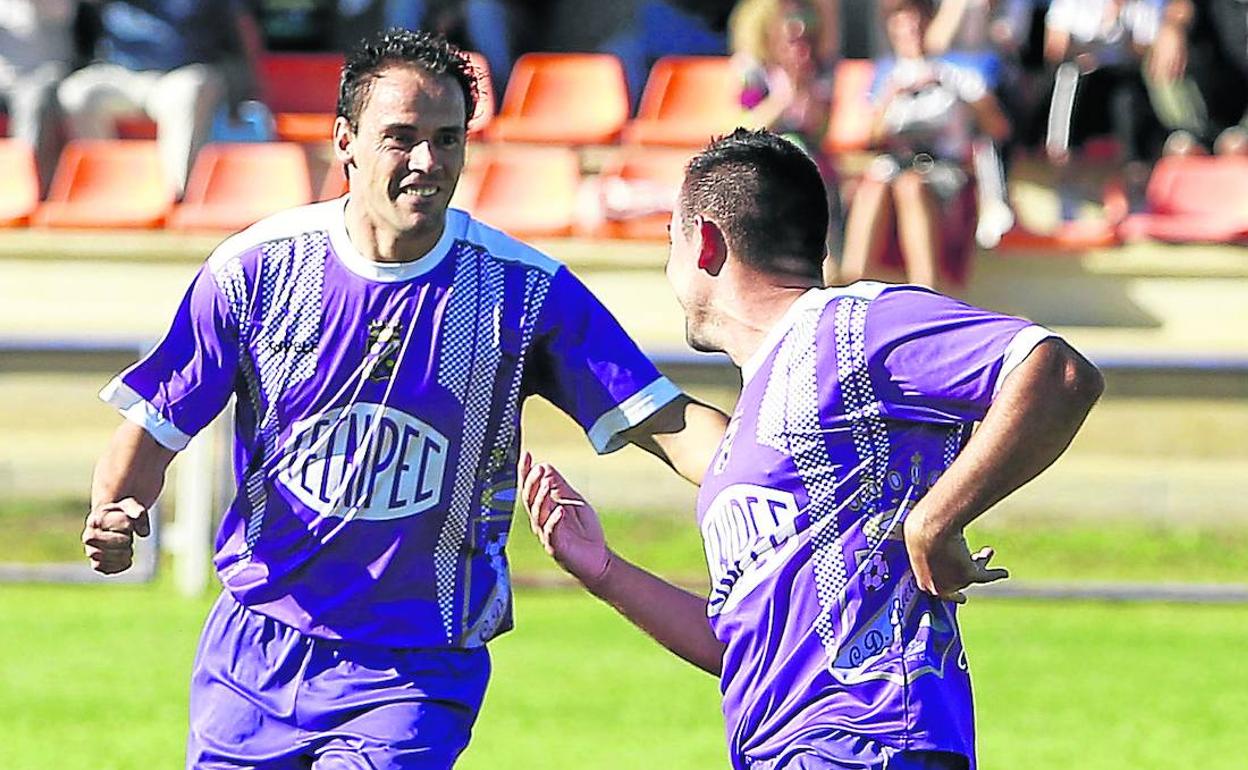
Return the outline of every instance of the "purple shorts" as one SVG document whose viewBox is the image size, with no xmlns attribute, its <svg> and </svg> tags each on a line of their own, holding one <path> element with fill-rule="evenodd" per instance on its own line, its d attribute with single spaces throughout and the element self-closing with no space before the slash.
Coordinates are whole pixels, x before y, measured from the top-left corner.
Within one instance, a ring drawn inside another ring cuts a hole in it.
<svg viewBox="0 0 1248 770">
<path fill-rule="evenodd" d="M 786 755 L 778 760 L 755 763 L 750 766 L 751 770 L 965 770 L 968 766 L 966 758 L 961 755 L 945 752 L 923 751 L 902 752 L 881 759 L 879 763 L 864 764 L 853 760 L 845 761 L 829 758 L 815 751 L 803 751 Z"/>
<path fill-rule="evenodd" d="M 485 649 L 389 649 L 310 637 L 241 605 L 224 591 L 205 622 L 192 674 L 187 768 L 195 770 L 307 770 L 447 770 L 466 746 L 485 691 L 491 665 Z"/>
<path fill-rule="evenodd" d="M 972 766 L 966 757 L 958 753 L 924 750 L 898 751 L 870 738 L 834 729 L 815 730 L 798 745 L 791 746 L 777 756 L 747 763 L 749 770 L 967 770 Z"/>
</svg>

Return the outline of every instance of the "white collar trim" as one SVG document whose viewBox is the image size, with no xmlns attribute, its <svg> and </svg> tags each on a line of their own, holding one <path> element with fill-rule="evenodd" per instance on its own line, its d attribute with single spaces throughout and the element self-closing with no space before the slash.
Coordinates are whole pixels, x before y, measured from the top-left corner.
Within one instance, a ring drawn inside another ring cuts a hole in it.
<svg viewBox="0 0 1248 770">
<path fill-rule="evenodd" d="M 459 234 L 464 230 L 466 214 L 454 209 L 447 210 L 443 231 L 437 243 L 424 255 L 415 260 L 403 262 L 379 262 L 365 257 L 351 241 L 346 228 L 345 210 L 349 195 L 340 199 L 340 204 L 332 207 L 333 215 L 327 231 L 335 254 L 343 265 L 351 272 L 367 280 L 388 283 L 405 281 L 423 275 L 437 266 L 450 251 Z"/>
<path fill-rule="evenodd" d="M 847 286 L 822 288 L 811 288 L 796 298 L 781 318 L 769 329 L 756 350 L 741 367 L 743 387 L 753 378 L 767 358 L 797 321 L 799 315 L 806 311 L 822 308 L 838 297 L 847 296 L 872 300 L 890 285 L 884 283 L 869 281 L 861 281 Z"/>
</svg>

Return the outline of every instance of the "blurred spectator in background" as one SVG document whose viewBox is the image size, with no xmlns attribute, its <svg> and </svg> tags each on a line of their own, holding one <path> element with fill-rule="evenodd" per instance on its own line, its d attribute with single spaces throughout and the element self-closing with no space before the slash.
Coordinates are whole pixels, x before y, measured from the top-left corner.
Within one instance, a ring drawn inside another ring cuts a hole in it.
<svg viewBox="0 0 1248 770">
<path fill-rule="evenodd" d="M 1050 106 L 1046 150 L 1049 160 L 1059 167 L 1059 193 L 1062 221 L 1069 224 L 1078 218 L 1079 199 L 1070 170 L 1072 158 L 1088 138 L 1109 134 L 1116 140 L 1121 154 L 1124 185 L 1132 211 L 1143 207 L 1143 193 L 1152 160 L 1161 152 L 1162 130 L 1152 110 L 1141 72 L 1142 56 L 1156 36 L 1158 20 L 1157 0 L 1053 0 L 1045 18 L 1045 60 L 1056 69 Z"/>
<path fill-rule="evenodd" d="M 939 0 L 935 13 L 925 35 L 925 50 L 929 55 L 979 72 L 1013 123 L 1020 123 L 1029 110 L 1019 55 L 1029 33 L 1034 0 Z M 978 244 L 986 248 L 995 247 L 1002 237 L 1013 225 L 1015 220 L 1009 200 L 1006 170 L 1011 148 L 988 141 L 974 143 L 973 158 L 979 193 L 979 214 L 976 232 Z"/>
<path fill-rule="evenodd" d="M 9 134 L 34 148 L 42 192 L 46 192 L 62 142 L 56 101 L 56 88 L 69 69 L 74 56 L 73 27 L 78 11 L 78 0 L 0 0 L 0 99 L 9 117 Z"/>
<path fill-rule="evenodd" d="M 651 67 L 658 58 L 670 55 L 723 55 L 728 51 L 724 31 L 734 2 L 730 0 L 619 0 L 609 5 L 616 7 L 613 16 L 602 31 L 601 39 L 576 41 L 579 35 L 566 36 L 572 50 L 593 50 L 616 55 L 623 63 L 633 108 L 637 107 Z M 554 38 L 555 45 L 560 46 L 569 26 L 582 24 L 590 15 L 602 17 L 605 4 L 591 4 L 564 0 L 558 4 L 559 23 Z"/>
<path fill-rule="evenodd" d="M 1248 107 L 1248 4 L 1237 0 L 1166 0 L 1162 10 L 1157 35 L 1146 59 L 1145 76 L 1158 117 L 1171 133 L 1166 142 L 1165 151 L 1169 154 L 1200 154 L 1212 150 L 1221 154 L 1248 153 L 1248 135 L 1244 125 L 1245 111 Z"/>
<path fill-rule="evenodd" d="M 543 27 L 550 11 L 551 1 L 543 0 L 384 0 L 384 26 L 433 31 L 459 41 L 465 49 L 481 53 L 488 63 L 496 92 L 501 95 L 505 90 L 507 81 L 516 58 L 520 53 L 535 47 L 534 31 Z"/>
<path fill-rule="evenodd" d="M 743 0 L 729 21 L 734 63 L 742 78 L 741 105 L 747 111 L 742 124 L 753 129 L 770 129 L 802 148 L 816 162 L 827 188 L 830 208 L 830 254 L 839 253 L 842 224 L 839 178 L 834 164 L 823 148 L 828 129 L 834 90 L 835 71 L 840 49 L 838 0 Z"/>
<path fill-rule="evenodd" d="M 860 183 L 849 212 L 840 281 L 850 282 L 871 276 L 885 260 L 889 247 L 898 248 L 909 282 L 934 287 L 943 279 L 940 268 L 953 280 L 961 279 L 976 223 L 975 196 L 970 173 L 971 143 L 978 133 L 1003 142 L 1011 132 L 1007 120 L 979 72 L 926 56 L 923 36 L 934 14 L 930 0 L 890 0 L 885 7 L 884 24 L 895 58 L 879 61 L 872 96 L 876 109 L 871 141 L 886 152 L 873 160 Z"/>
<path fill-rule="evenodd" d="M 180 197 L 193 159 L 207 137 L 215 110 L 224 100 L 237 101 L 254 89 L 254 66 L 260 39 L 254 17 L 241 0 L 98 0 L 98 33 L 94 47 L 95 61 L 67 77 L 58 88 L 59 102 L 66 114 L 71 136 L 78 138 L 110 138 L 116 136 L 116 118 L 145 115 L 155 121 L 160 152 L 171 185 Z"/>
</svg>

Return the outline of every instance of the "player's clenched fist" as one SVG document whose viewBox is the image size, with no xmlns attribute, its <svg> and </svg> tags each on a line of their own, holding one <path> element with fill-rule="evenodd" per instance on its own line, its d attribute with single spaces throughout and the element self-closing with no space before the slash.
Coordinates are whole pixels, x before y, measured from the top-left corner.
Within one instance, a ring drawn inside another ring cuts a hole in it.
<svg viewBox="0 0 1248 770">
<path fill-rule="evenodd" d="M 133 560 L 133 539 L 135 535 L 145 537 L 151 532 L 147 508 L 131 497 L 119 501 L 97 505 L 88 515 L 82 537 L 86 554 L 94 570 L 103 574 L 114 574 L 129 569 Z"/>
<path fill-rule="evenodd" d="M 531 456 L 527 451 L 521 459 L 519 470 L 522 494 L 529 516 L 531 527 L 548 553 L 567 571 L 592 590 L 601 581 L 607 570 L 611 557 L 600 522 L 594 510 L 581 499 L 575 489 L 549 464 L 534 464 Z"/>
</svg>

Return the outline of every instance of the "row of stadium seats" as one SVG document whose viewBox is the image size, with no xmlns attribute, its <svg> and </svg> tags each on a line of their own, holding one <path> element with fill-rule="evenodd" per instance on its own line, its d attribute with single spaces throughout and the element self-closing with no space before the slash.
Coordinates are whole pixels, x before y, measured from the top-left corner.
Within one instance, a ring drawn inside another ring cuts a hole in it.
<svg viewBox="0 0 1248 770">
<path fill-rule="evenodd" d="M 163 172 L 155 141 L 148 140 L 83 140 L 70 142 L 63 152 L 46 200 L 40 202 L 32 150 L 17 140 L 0 140 L 0 164 L 8 173 L 0 177 L 0 227 L 93 228 L 165 228 L 183 231 L 235 231 L 275 211 L 345 194 L 347 185 L 339 169 L 331 167 L 315 196 L 310 179 L 308 159 L 304 147 L 295 142 L 206 144 L 192 169 L 183 202 L 176 203 Z M 620 222 L 599 222 L 589 229 L 575 225 L 582 180 L 579 154 L 568 147 L 509 147 L 472 155 L 459 183 L 453 204 L 472 211 L 485 221 L 523 237 L 580 235 L 650 239 L 665 239 L 667 215 L 655 214 Z M 649 180 L 666 190 L 679 183 L 688 152 L 669 149 L 623 148 L 604 163 L 599 179 Z"/>
<path fill-rule="evenodd" d="M 469 54 L 481 82 L 482 97 L 469 129 L 477 140 L 570 145 L 595 145 L 621 142 L 651 146 L 697 147 L 736 126 L 740 122 L 739 78 L 727 57 L 673 56 L 659 59 L 651 69 L 635 118 L 630 118 L 629 101 L 622 64 L 611 54 L 567 53 L 532 53 L 521 56 L 515 63 L 501 105 L 496 108 L 491 75 L 482 55 Z M 342 54 L 268 53 L 259 62 L 262 99 L 274 115 L 276 138 L 287 142 L 324 142 L 332 135 Z M 874 75 L 874 61 L 845 59 L 836 70 L 836 102 L 825 148 L 833 153 L 865 149 L 869 134 L 871 110 L 866 98 Z M 119 128 L 124 138 L 153 139 L 156 127 L 149 120 L 124 120 Z"/>
<path fill-rule="evenodd" d="M 234 231 L 272 212 L 345 194 L 347 184 L 336 168 L 330 168 L 317 194 L 313 194 L 306 152 L 298 142 L 207 144 L 196 160 L 182 204 L 176 204 L 162 172 L 155 142 L 148 140 L 72 141 L 62 155 L 46 201 L 40 202 L 32 152 L 26 144 L 0 139 L 0 166 L 10 172 L 0 177 L 0 225 L 63 228 L 167 228 L 185 231 Z M 586 202 L 584 195 L 608 195 L 613 179 L 663 192 L 677 187 L 690 149 L 621 147 L 605 160 L 595 186 L 583 185 L 579 154 L 569 147 L 500 147 L 470 156 L 452 204 L 474 212 L 480 219 L 522 237 L 586 236 L 663 241 L 668 217 L 661 204 L 651 213 L 615 220 L 600 217 L 604 199 Z M 1158 162 L 1147 188 L 1147 213 L 1119 216 L 1114 239 L 1222 243 L 1248 241 L 1248 157 L 1165 157 Z"/>
</svg>

